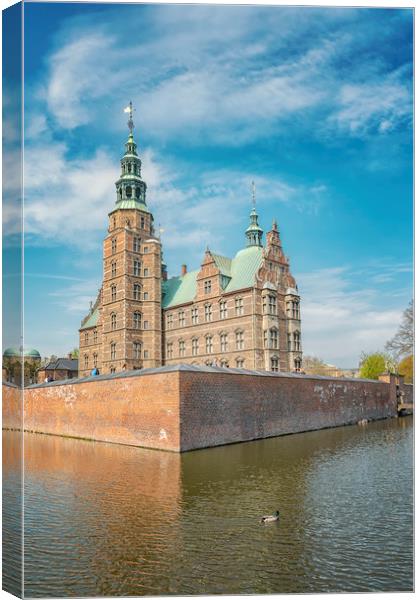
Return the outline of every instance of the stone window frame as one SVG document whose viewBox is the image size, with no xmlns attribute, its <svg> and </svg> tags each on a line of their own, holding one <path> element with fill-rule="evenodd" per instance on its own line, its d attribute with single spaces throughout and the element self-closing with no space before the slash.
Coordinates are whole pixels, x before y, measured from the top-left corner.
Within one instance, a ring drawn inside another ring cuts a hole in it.
<svg viewBox="0 0 420 600">
<path fill-rule="evenodd" d="M 301 335 L 299 330 L 295 330 L 293 333 L 293 345 L 294 351 L 300 351 L 301 347 Z"/>
<path fill-rule="evenodd" d="M 167 359 L 172 359 L 173 357 L 173 342 L 167 342 L 166 347 L 166 355 Z"/>
<path fill-rule="evenodd" d="M 219 311 L 220 319 L 226 319 L 228 316 L 228 301 L 224 299 L 221 299 L 219 302 Z"/>
<path fill-rule="evenodd" d="M 149 357 L 149 350 L 145 349 L 143 354 L 144 358 L 144 359 L 148 359 Z"/>
<path fill-rule="evenodd" d="M 111 264 L 111 277 L 116 277 L 117 273 L 117 265 L 116 261 L 112 261 Z"/>
<path fill-rule="evenodd" d="M 133 239 L 133 252 L 140 252 L 141 244 L 141 238 L 138 236 L 134 236 Z"/>
<path fill-rule="evenodd" d="M 136 330 L 142 329 L 142 313 L 139 311 L 134 311 L 133 316 L 133 329 L 138 329 Z"/>
<path fill-rule="evenodd" d="M 145 330 L 149 330 L 149 322 L 148 320 L 144 320 L 143 325 L 143 329 Z"/>
<path fill-rule="evenodd" d="M 166 324 L 168 329 L 172 329 L 173 327 L 173 313 L 167 313 L 166 318 Z"/>
<path fill-rule="evenodd" d="M 186 353 L 186 347 L 185 340 L 183 339 L 179 339 L 178 342 L 178 349 L 179 357 L 185 357 Z"/>
<path fill-rule="evenodd" d="M 149 270 L 146 266 L 146 268 L 144 268 L 143 272 L 143 276 L 146 277 L 150 276 L 149 275 Z"/>
<path fill-rule="evenodd" d="M 84 367 L 86 370 L 89 366 L 89 356 L 88 354 L 84 354 Z"/>
<path fill-rule="evenodd" d="M 224 368 L 229 368 L 229 362 L 226 358 L 220 360 L 220 366 Z"/>
<path fill-rule="evenodd" d="M 116 254 L 117 250 L 117 239 L 115 236 L 111 241 L 111 251 L 113 255 Z"/>
<path fill-rule="evenodd" d="M 142 288 L 141 284 L 140 284 L 136 282 L 136 283 L 133 284 L 133 299 L 136 300 L 141 300 L 141 294 Z"/>
<path fill-rule="evenodd" d="M 237 357 L 235 360 L 236 368 L 244 368 L 245 364 L 245 359 L 241 357 Z"/>
<path fill-rule="evenodd" d="M 235 344 L 236 350 L 241 350 L 245 349 L 244 329 L 238 329 L 236 330 L 235 331 Z"/>
<path fill-rule="evenodd" d="M 300 357 L 296 357 L 294 360 L 295 371 L 298 372 L 300 372 L 302 368 L 302 360 Z"/>
<path fill-rule="evenodd" d="M 268 314 L 276 316 L 278 311 L 277 310 L 277 297 L 275 294 L 271 293 L 267 295 L 268 301 Z"/>
<path fill-rule="evenodd" d="M 140 218 L 140 227 L 141 229 L 145 229 L 145 218 L 146 217 L 142 216 Z"/>
<path fill-rule="evenodd" d="M 139 341 L 137 340 L 133 342 L 133 358 L 136 360 L 138 360 L 142 358 L 142 343 Z"/>
<path fill-rule="evenodd" d="M 199 338 L 196 336 L 194 336 L 191 341 L 192 352 L 192 356 L 198 356 L 199 354 Z"/>
<path fill-rule="evenodd" d="M 243 298 L 242 296 L 239 296 L 235 297 L 235 316 L 243 316 L 244 314 L 244 305 Z"/>
<path fill-rule="evenodd" d="M 93 332 L 93 343 L 95 344 L 97 343 L 97 339 L 98 333 L 96 328 Z"/>
<path fill-rule="evenodd" d="M 205 337 L 206 343 L 205 345 L 206 349 L 206 354 L 212 354 L 213 352 L 213 337 L 211 334 L 207 334 Z"/>
<path fill-rule="evenodd" d="M 111 360 L 115 360 L 116 358 L 116 349 L 117 345 L 116 342 L 112 341 L 110 343 L 110 356 Z"/>
<path fill-rule="evenodd" d="M 143 253 L 147 253 L 149 252 L 149 248 L 148 246 L 144 246 L 143 251 Z"/>
<path fill-rule="evenodd" d="M 185 311 L 182 309 L 178 311 L 178 318 L 179 326 L 181 327 L 185 327 L 186 323 L 186 318 Z"/>
<path fill-rule="evenodd" d="M 191 308 L 191 323 L 194 325 L 199 324 L 199 311 L 197 306 Z"/>
<path fill-rule="evenodd" d="M 87 345 L 89 344 L 89 333 L 88 331 L 84 333 L 84 344 Z"/>
<path fill-rule="evenodd" d="M 289 331 L 287 334 L 287 343 L 288 351 L 292 351 L 292 335 Z"/>
<path fill-rule="evenodd" d="M 116 330 L 117 328 L 117 314 L 114 312 L 113 311 L 110 315 L 110 326 L 111 330 Z"/>
<path fill-rule="evenodd" d="M 116 301 L 117 289 L 117 288 L 116 284 L 111 284 L 110 288 L 111 292 L 111 302 L 115 302 Z"/>
<path fill-rule="evenodd" d="M 141 274 L 141 261 L 137 259 L 134 259 L 133 264 L 133 275 L 136 276 L 140 276 Z"/>
<path fill-rule="evenodd" d="M 113 366 L 111 366 L 110 369 L 110 373 L 113 374 L 116 372 L 116 368 Z"/>
<path fill-rule="evenodd" d="M 220 340 L 220 351 L 223 352 L 227 352 L 228 350 L 228 333 L 226 332 L 222 332 L 219 334 Z"/>
<path fill-rule="evenodd" d="M 144 292 L 143 295 L 143 300 L 147 301 L 149 298 L 149 294 L 148 292 Z"/>
<path fill-rule="evenodd" d="M 211 279 L 209 280 L 205 280 L 204 283 L 204 294 L 208 294 L 211 293 L 212 289 L 212 283 Z"/>
<path fill-rule="evenodd" d="M 276 355 L 275 355 L 270 358 L 270 370 L 273 372 L 279 372 L 279 357 Z"/>
<path fill-rule="evenodd" d="M 212 304 L 210 303 L 206 303 L 204 306 L 205 318 L 205 322 L 211 322 L 212 320 Z"/>
<path fill-rule="evenodd" d="M 93 364 L 94 368 L 96 368 L 98 363 L 98 354 L 95 352 L 93 355 Z"/>
<path fill-rule="evenodd" d="M 269 344 L 269 348 L 271 349 L 278 350 L 279 348 L 279 328 L 274 326 L 269 329 L 269 340 L 268 338 Z"/>
</svg>

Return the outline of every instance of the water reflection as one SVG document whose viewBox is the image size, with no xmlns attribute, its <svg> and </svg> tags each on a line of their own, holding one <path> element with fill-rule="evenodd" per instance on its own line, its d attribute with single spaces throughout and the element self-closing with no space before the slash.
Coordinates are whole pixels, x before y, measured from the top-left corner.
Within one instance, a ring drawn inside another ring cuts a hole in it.
<svg viewBox="0 0 420 600">
<path fill-rule="evenodd" d="M 63 596 L 302 592 L 400 590 L 412 590 L 412 418 L 376 422 L 364 427 L 347 427 L 193 452 L 184 455 L 32 434 L 25 435 L 25 457 L 26 595 L 33 596 Z M 267 527 L 259 524 L 259 517 L 278 508 L 282 516 L 280 522 Z M 16 433 L 3 433 L 17 442 Z"/>
</svg>

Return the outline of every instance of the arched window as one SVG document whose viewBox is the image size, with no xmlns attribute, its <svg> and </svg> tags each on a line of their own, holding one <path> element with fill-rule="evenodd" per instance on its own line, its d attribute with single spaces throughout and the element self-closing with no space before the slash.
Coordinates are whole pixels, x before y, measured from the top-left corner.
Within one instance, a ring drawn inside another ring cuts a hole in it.
<svg viewBox="0 0 420 600">
<path fill-rule="evenodd" d="M 119 194 L 121 200 L 122 198 L 122 187 L 119 188 Z"/>
<path fill-rule="evenodd" d="M 193 356 L 197 356 L 199 353 L 199 342 L 198 338 L 193 338 L 192 341 L 192 354 Z"/>
<path fill-rule="evenodd" d="M 112 286 L 111 284 L 111 301 L 114 302 L 116 301 L 116 295 L 117 287 L 114 283 Z"/>
<path fill-rule="evenodd" d="M 131 198 L 132 194 L 132 190 L 131 186 L 126 186 L 125 190 L 126 196 L 127 198 Z"/>
<path fill-rule="evenodd" d="M 141 324 L 142 316 L 140 312 L 134 312 L 133 315 L 133 325 L 134 329 L 141 329 Z"/>
<path fill-rule="evenodd" d="M 299 372 L 301 369 L 301 360 L 300 358 L 296 358 L 294 361 L 295 369 L 296 372 Z"/>
<path fill-rule="evenodd" d="M 117 321 L 117 317 L 115 313 L 111 313 L 111 329 L 114 330 L 116 329 Z"/>
<path fill-rule="evenodd" d="M 133 296 L 135 300 L 140 300 L 141 298 L 141 285 L 137 283 L 136 282 L 133 286 Z"/>
<path fill-rule="evenodd" d="M 110 350 L 111 360 L 115 360 L 116 356 L 116 344 L 115 342 L 111 342 L 110 346 Z"/>
<path fill-rule="evenodd" d="M 128 173 L 131 173 L 132 167 L 131 163 L 128 163 L 127 168 L 128 166 Z"/>
<path fill-rule="evenodd" d="M 207 354 L 211 354 L 213 351 L 213 340 L 211 335 L 207 335 L 206 338 L 206 352 Z"/>
<path fill-rule="evenodd" d="M 88 354 L 85 354 L 84 357 L 84 367 L 87 368 L 88 368 L 89 358 L 88 359 Z"/>
</svg>

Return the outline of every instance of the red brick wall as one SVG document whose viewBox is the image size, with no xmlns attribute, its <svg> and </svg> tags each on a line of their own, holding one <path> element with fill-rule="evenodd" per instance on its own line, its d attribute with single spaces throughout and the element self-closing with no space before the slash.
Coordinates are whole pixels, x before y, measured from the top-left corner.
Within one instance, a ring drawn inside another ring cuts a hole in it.
<svg viewBox="0 0 420 600">
<path fill-rule="evenodd" d="M 313 378 L 309 376 L 296 376 L 247 374 L 230 371 L 188 371 L 183 369 L 171 371 L 61 385 L 46 385 L 25 390 L 25 429 L 27 430 L 177 451 L 181 451 L 353 423 L 363 419 L 373 420 L 396 415 L 396 397 L 395 382 L 374 382 L 365 380 Z M 19 390 L 3 385 L 3 428 L 20 428 L 19 413 Z"/>
<path fill-rule="evenodd" d="M 390 384 L 360 380 L 314 379 L 308 377 L 266 376 L 227 373 L 181 372 L 181 451 L 203 447 L 318 429 L 353 423 L 363 419 L 381 419 L 396 414 L 396 402 L 390 393 Z"/>
</svg>

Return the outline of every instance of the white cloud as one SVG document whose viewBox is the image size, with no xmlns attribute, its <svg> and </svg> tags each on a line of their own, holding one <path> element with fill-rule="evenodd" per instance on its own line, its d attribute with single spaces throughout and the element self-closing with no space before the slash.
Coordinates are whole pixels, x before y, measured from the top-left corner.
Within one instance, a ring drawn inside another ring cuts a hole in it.
<svg viewBox="0 0 420 600">
<path fill-rule="evenodd" d="M 397 267 L 392 273 L 392 268 L 385 268 L 383 273 L 378 272 L 379 268 L 377 264 L 374 268 L 364 270 L 370 274 L 364 280 L 372 282 L 375 287 L 360 287 L 360 272 L 344 267 L 327 268 L 309 273 L 303 273 L 296 276 L 302 298 L 302 324 L 304 353 L 308 355 L 316 355 L 330 363 L 343 367 L 357 367 L 362 350 L 369 352 L 383 349 L 385 344 L 396 332 L 404 309 L 410 298 L 408 289 L 398 299 L 401 304 L 396 307 L 381 307 L 381 291 L 377 284 L 388 283 L 390 277 L 396 282 L 396 275 L 402 271 Z M 377 281 L 373 283 L 372 276 L 377 272 Z M 409 265 L 403 267 L 409 269 Z"/>
</svg>

